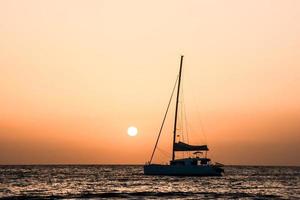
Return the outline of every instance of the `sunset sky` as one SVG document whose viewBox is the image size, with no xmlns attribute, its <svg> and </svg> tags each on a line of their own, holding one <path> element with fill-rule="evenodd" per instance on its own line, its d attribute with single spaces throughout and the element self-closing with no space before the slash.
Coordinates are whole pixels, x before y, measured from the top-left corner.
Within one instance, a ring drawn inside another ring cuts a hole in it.
<svg viewBox="0 0 300 200">
<path fill-rule="evenodd" d="M 210 149 L 209 156 L 215 161 L 227 164 L 271 165 L 300 165 L 300 1 L 262 0 L 243 1 L 237 0 L 210 1 L 192 0 L 145 1 L 141 0 L 116 1 L 112 0 L 77 1 L 73 0 L 29 0 L 25 1 L 9 0 L 0 0 L 0 164 L 143 164 L 148 161 L 178 72 L 180 55 L 184 53 L 183 86 L 183 95 L 189 127 L 190 143 L 207 143 Z M 159 148 L 170 153 L 174 105 L 171 106 Z M 130 125 L 138 128 L 138 135 L 134 137 L 128 136 L 127 129 Z M 158 152 L 155 162 L 167 162 L 171 157 L 161 156 Z"/>
</svg>

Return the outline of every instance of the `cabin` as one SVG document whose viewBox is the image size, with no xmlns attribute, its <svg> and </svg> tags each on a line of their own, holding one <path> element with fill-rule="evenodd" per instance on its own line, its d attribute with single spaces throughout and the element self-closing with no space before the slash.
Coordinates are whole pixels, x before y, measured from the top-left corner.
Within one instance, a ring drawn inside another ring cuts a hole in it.
<svg viewBox="0 0 300 200">
<path fill-rule="evenodd" d="M 208 165 L 210 163 L 210 159 L 208 158 L 201 158 L 198 157 L 194 158 L 188 158 L 178 159 L 170 161 L 170 165 L 183 166 L 189 166 Z"/>
</svg>

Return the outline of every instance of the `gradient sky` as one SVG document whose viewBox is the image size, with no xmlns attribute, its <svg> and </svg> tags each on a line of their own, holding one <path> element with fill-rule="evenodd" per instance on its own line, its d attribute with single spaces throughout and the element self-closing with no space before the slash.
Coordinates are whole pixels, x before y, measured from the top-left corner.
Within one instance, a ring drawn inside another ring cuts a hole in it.
<svg viewBox="0 0 300 200">
<path fill-rule="evenodd" d="M 178 69 L 181 54 L 185 54 L 183 82 L 184 100 L 190 131 L 190 141 L 208 143 L 211 150 L 209 154 L 213 160 L 226 164 L 277 165 L 300 165 L 300 1 L 263 0 L 243 1 L 238 0 L 210 1 L 191 0 L 183 1 L 143 1 L 139 0 L 117 1 L 112 0 L 86 1 L 64 0 L 50 1 L 30 0 L 24 1 L 0 0 L 0 164 L 81 163 L 85 164 L 130 163 L 144 164 L 149 159 Z M 168 118 L 159 148 L 165 151 L 170 151 L 173 111 Z M 140 130 L 137 137 L 129 137 L 126 132 L 129 125 L 135 126 Z M 155 161 L 166 162 L 168 157 L 156 156 Z"/>
</svg>

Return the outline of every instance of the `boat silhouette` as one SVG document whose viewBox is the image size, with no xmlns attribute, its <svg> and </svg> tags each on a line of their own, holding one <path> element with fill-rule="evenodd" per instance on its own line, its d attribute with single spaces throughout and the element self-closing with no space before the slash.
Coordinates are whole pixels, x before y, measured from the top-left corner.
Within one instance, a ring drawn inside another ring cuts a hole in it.
<svg viewBox="0 0 300 200">
<path fill-rule="evenodd" d="M 180 65 L 178 77 L 175 83 L 169 103 L 165 114 L 163 120 L 152 154 L 149 162 L 144 165 L 144 175 L 158 175 L 181 176 L 221 176 L 225 170 L 222 167 L 223 165 L 219 163 L 213 164 L 209 158 L 207 158 L 207 152 L 209 150 L 207 145 L 193 145 L 185 143 L 181 141 L 176 141 L 177 132 L 178 106 L 179 100 L 181 79 L 183 63 L 183 54 L 180 60 Z M 156 151 L 159 140 L 164 124 L 170 105 L 176 87 L 177 85 L 177 93 L 176 98 L 175 113 L 172 146 L 172 158 L 169 164 L 164 165 L 162 164 L 153 164 L 152 162 L 155 151 Z M 193 157 L 176 158 L 176 152 L 193 152 Z"/>
</svg>

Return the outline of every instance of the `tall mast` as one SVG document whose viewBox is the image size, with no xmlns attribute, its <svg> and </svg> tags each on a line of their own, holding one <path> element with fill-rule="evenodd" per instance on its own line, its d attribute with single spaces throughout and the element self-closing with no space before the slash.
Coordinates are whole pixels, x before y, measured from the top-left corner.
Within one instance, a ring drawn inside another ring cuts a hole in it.
<svg viewBox="0 0 300 200">
<path fill-rule="evenodd" d="M 185 56 L 181 55 L 181 57 L 179 73 L 178 85 L 177 92 L 176 104 L 175 113 L 174 127 L 173 134 L 173 143 L 172 156 L 172 160 L 176 159 L 175 158 L 175 153 L 174 148 L 176 140 L 176 136 L 177 122 L 178 107 L 179 99 L 180 90 L 181 76 L 183 60 L 183 57 Z"/>
</svg>

